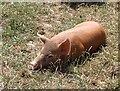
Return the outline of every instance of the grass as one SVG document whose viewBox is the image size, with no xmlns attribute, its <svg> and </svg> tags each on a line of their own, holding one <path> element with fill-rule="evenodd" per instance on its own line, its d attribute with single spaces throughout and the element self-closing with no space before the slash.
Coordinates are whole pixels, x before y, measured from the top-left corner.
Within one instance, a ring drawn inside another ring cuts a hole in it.
<svg viewBox="0 0 120 91">
<path fill-rule="evenodd" d="M 73 89 L 80 88 L 78 89 L 86 88 L 84 89 L 108 88 L 112 88 L 116 89 L 120 87 L 120 82 L 118 79 L 118 62 L 119 64 L 118 57 L 118 3 L 105 3 L 100 5 L 98 4 L 93 4 L 89 5 L 85 4 L 78 4 L 78 7 L 76 9 L 72 9 L 69 5 L 56 3 L 57 4 L 51 3 L 52 4 L 46 3 L 2 3 L 2 26 L 3 30 L 2 37 L 3 44 L 2 49 L 2 59 L 3 63 L 2 68 L 2 73 L 4 85 L 4 88 L 15 89 L 15 88 L 19 89 L 40 89 L 44 88 L 53 89 Z M 60 32 L 68 29 L 73 27 L 77 24 L 87 20 L 92 20 L 100 22 L 104 26 L 107 33 L 107 45 L 104 49 L 103 47 L 101 52 L 99 51 L 93 56 L 88 57 L 84 62 L 75 66 L 74 63 L 71 63 L 66 72 L 62 74 L 60 71 L 56 71 L 52 72 L 51 69 L 46 69 L 42 71 L 36 71 L 30 70 L 28 63 L 29 62 L 34 59 L 41 48 L 42 44 L 36 34 L 38 31 L 46 36 L 50 38 L 56 34 Z"/>
</svg>

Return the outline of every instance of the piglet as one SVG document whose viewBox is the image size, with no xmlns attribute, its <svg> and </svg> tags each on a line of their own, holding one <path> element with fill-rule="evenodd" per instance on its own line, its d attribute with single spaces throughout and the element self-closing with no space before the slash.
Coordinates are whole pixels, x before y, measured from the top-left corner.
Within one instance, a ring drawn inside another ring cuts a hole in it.
<svg viewBox="0 0 120 91">
<path fill-rule="evenodd" d="M 61 65 L 65 60 L 66 62 L 66 58 L 68 58 L 68 56 L 73 59 L 74 59 L 81 56 L 81 55 L 84 51 L 89 50 L 88 52 L 91 53 L 95 52 L 100 46 L 105 44 L 106 38 L 106 32 L 105 32 L 103 27 L 97 22 L 93 21 L 88 21 L 77 25 L 74 27 L 65 31 L 61 32 L 58 34 L 49 39 L 50 38 L 47 38 L 43 35 L 37 34 L 40 38 L 41 40 L 44 44 L 41 50 L 38 54 L 36 58 L 31 62 L 29 63 L 32 65 L 33 69 L 45 68 L 50 66 L 51 64 L 56 65 L 58 60 Z"/>
</svg>

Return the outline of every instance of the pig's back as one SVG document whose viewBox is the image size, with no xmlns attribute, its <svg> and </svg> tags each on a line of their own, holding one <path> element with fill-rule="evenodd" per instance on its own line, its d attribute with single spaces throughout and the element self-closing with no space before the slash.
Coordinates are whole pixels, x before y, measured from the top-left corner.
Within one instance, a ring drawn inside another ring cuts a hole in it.
<svg viewBox="0 0 120 91">
<path fill-rule="evenodd" d="M 105 43 L 106 35 L 104 30 L 102 26 L 96 22 L 90 21 L 89 22 L 85 22 L 77 25 L 74 27 L 75 32 L 74 30 L 75 34 L 74 32 L 72 36 L 71 34 L 71 38 L 72 44 L 76 43 L 75 40 L 79 40 L 80 44 L 81 42 L 85 48 L 86 49 L 87 49 L 91 48 L 91 52 L 95 50 L 97 49 L 95 48 L 97 48 L 101 45 Z"/>
<path fill-rule="evenodd" d="M 74 28 L 64 31 L 60 33 L 52 38 L 53 41 L 56 41 L 56 43 L 62 43 L 60 42 L 67 38 L 69 38 L 71 42 L 71 48 L 77 47 L 77 49 L 79 49 L 81 44 L 84 46 L 84 50 L 91 48 L 89 47 L 93 48 L 91 49 L 91 53 L 93 51 L 101 45 L 105 43 L 106 35 L 104 30 L 101 25 L 96 22 L 91 21 L 87 22 L 84 22 L 75 26 Z"/>
</svg>

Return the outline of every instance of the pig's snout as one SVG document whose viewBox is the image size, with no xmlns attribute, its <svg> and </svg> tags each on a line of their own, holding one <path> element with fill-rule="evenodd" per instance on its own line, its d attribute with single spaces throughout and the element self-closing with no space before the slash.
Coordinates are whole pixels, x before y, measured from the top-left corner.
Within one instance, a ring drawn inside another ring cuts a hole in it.
<svg viewBox="0 0 120 91">
<path fill-rule="evenodd" d="M 31 64 L 30 65 L 34 66 L 38 63 L 34 61 L 33 61 L 29 63 Z"/>
<path fill-rule="evenodd" d="M 44 56 L 45 55 L 41 54 L 39 55 L 31 62 L 30 63 L 31 67 L 32 65 L 32 69 L 37 70 L 37 69 L 41 69 L 43 64 L 42 65 L 42 61 L 44 57 Z"/>
<path fill-rule="evenodd" d="M 29 64 L 33 67 L 31 68 L 35 70 L 39 68 L 39 64 L 38 66 L 37 62 L 33 61 L 29 63 Z"/>
</svg>

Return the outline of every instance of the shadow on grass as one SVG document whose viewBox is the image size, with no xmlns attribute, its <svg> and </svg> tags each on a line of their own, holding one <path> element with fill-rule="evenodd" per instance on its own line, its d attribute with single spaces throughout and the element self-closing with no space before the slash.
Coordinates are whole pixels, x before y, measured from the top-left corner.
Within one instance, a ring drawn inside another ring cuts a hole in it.
<svg viewBox="0 0 120 91">
<path fill-rule="evenodd" d="M 62 2 L 60 3 L 64 3 L 70 6 L 70 8 L 75 9 L 75 10 L 81 6 L 86 6 L 90 7 L 92 5 L 96 5 L 100 6 L 106 3 L 101 1 L 103 0 L 100 1 L 102 2 Z"/>
</svg>

